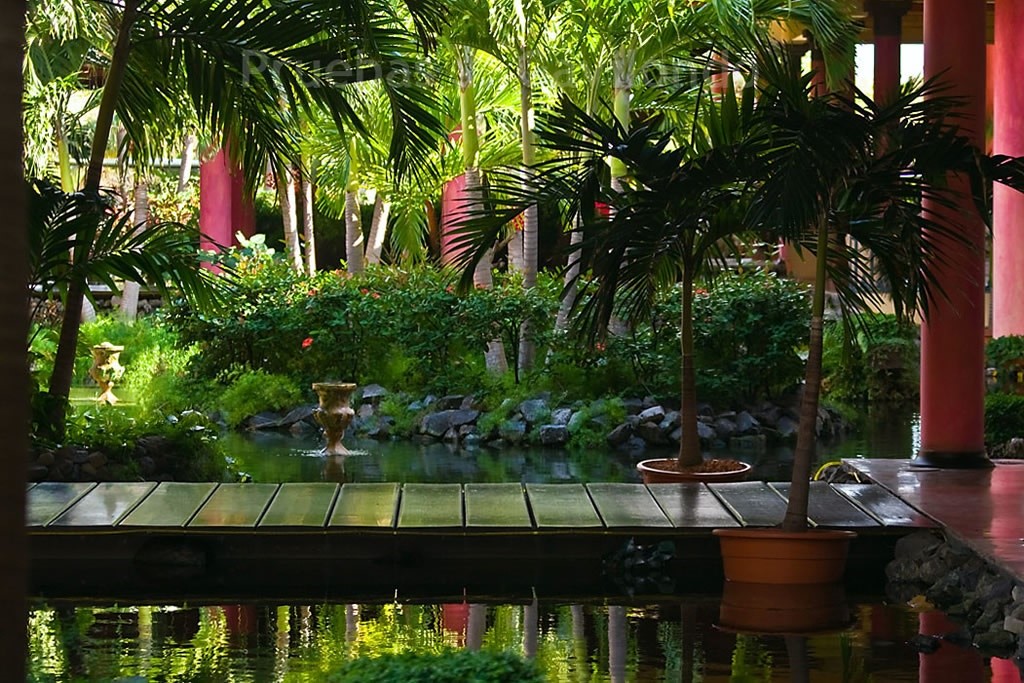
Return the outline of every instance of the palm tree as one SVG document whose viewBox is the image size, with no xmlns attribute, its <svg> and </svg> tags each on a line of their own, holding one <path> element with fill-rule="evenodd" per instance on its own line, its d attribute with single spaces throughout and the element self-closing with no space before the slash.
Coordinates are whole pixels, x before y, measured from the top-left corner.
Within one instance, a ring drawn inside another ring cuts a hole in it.
<svg viewBox="0 0 1024 683">
<path fill-rule="evenodd" d="M 692 311 L 695 283 L 724 265 L 726 258 L 738 252 L 740 240 L 747 232 L 742 210 L 752 189 L 747 178 L 755 176 L 766 139 L 760 133 L 753 107 L 753 89 L 745 91 L 743 107 L 730 86 L 722 102 L 704 100 L 702 107 L 707 113 L 706 125 L 692 129 L 689 139 L 674 138 L 672 133 L 659 130 L 661 122 L 656 118 L 626 131 L 614 116 L 611 123 L 602 122 L 566 99 L 537 128 L 542 147 L 569 155 L 537 164 L 535 180 L 525 189 L 518 189 L 510 174 L 492 179 L 492 196 L 485 210 L 466 223 L 463 237 L 474 244 L 477 252 L 468 258 L 480 255 L 479 230 L 495 229 L 486 216 L 493 211 L 495 223 L 528 202 L 559 201 L 567 204 L 567 213 L 583 216 L 582 238 L 575 255 L 590 278 L 579 282 L 580 292 L 575 309 L 577 328 L 591 344 L 606 333 L 613 314 L 631 323 L 649 317 L 659 288 L 678 284 L 681 300 L 681 435 L 677 466 L 694 468 L 703 462 L 698 436 Z M 628 173 L 629 183 L 610 178 L 606 168 L 609 156 L 617 160 Z M 599 202 L 615 208 L 606 216 L 593 210 Z"/>
<path fill-rule="evenodd" d="M 3 3 L 0 9 L 0 200 L 8 214 L 3 226 L 5 247 L 0 255 L 0 359 L 0 370 L 8 383 L 0 416 L 0 425 L 11 446 L 8 470 L 0 480 L 0 578 L 0 604 L 4 605 L 0 626 L 0 651 L 5 652 L 5 669 L 13 680 L 25 680 L 27 606 L 26 597 L 28 555 L 25 537 L 25 465 L 28 449 L 28 370 L 24 342 L 28 332 L 28 319 L 25 301 L 27 280 L 26 271 L 25 201 L 22 180 L 21 72 L 25 3 L 20 0 Z"/>
<path fill-rule="evenodd" d="M 430 114 L 430 98 L 423 82 L 388 78 L 398 72 L 407 73 L 411 58 L 438 31 L 443 12 L 436 0 L 410 0 L 406 2 L 416 35 L 407 30 L 384 0 L 368 0 L 340 5 L 329 0 L 309 0 L 297 12 L 279 3 L 268 4 L 260 0 L 218 0 L 212 3 L 193 0 L 126 0 L 120 4 L 103 3 L 100 11 L 114 28 L 84 188 L 86 195 L 98 195 L 103 161 L 115 111 L 130 136 L 137 167 L 154 157 L 159 138 L 155 131 L 174 129 L 185 111 L 216 137 L 225 141 L 244 168 L 264 168 L 267 157 L 299 159 L 295 128 L 281 125 L 281 101 L 292 111 L 329 110 L 338 128 L 360 128 L 342 86 L 379 77 L 397 115 L 391 149 L 392 157 L 403 167 L 417 167 L 440 132 Z M 64 316 L 49 392 L 56 399 L 50 420 L 56 434 L 62 433 L 66 400 L 70 390 L 85 280 L 73 280 L 67 287 Z"/>
<path fill-rule="evenodd" d="M 943 207 L 955 206 L 956 194 L 945 181 L 950 172 L 969 178 L 981 216 L 988 216 L 988 184 L 995 180 L 1019 189 L 1024 187 L 1021 160 L 986 156 L 958 131 L 954 113 L 960 100 L 946 95 L 935 81 L 904 90 L 892 101 L 880 106 L 862 94 L 810 97 L 813 81 L 796 75 L 797 66 L 780 55 L 780 59 L 761 61 L 769 67 L 760 74 L 774 85 L 773 105 L 763 111 L 772 142 L 747 220 L 803 244 L 815 255 L 816 273 L 812 305 L 809 347 L 789 502 L 782 528 L 787 531 L 806 530 L 808 485 L 816 440 L 816 423 L 821 381 L 822 337 L 826 281 L 832 281 L 844 311 L 864 310 L 881 302 L 880 280 L 873 275 L 872 267 L 881 271 L 898 316 L 905 319 L 916 312 L 927 318 L 930 301 L 947 295 L 935 267 L 951 261 L 950 246 L 965 243 L 959 223 L 921 210 L 923 199 Z M 831 237 L 839 229 L 854 239 L 856 249 Z"/>
</svg>

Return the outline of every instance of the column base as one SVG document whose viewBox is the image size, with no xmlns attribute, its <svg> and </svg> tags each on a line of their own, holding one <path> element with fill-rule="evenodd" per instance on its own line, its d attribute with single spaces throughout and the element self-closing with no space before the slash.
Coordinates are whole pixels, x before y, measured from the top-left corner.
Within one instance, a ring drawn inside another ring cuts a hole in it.
<svg viewBox="0 0 1024 683">
<path fill-rule="evenodd" d="M 994 463 L 990 460 L 984 451 L 978 452 L 967 451 L 963 452 L 933 451 L 921 450 L 910 462 L 911 467 L 928 467 L 946 469 L 989 469 L 994 467 Z"/>
</svg>

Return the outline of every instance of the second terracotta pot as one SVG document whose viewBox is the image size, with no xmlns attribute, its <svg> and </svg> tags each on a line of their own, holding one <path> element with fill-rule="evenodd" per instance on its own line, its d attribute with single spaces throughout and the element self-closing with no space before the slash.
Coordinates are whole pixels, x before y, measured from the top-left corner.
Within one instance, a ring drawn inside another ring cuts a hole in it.
<svg viewBox="0 0 1024 683">
<path fill-rule="evenodd" d="M 711 483 L 745 481 L 749 472 L 753 468 L 749 464 L 737 461 L 737 469 L 725 471 L 697 472 L 679 472 L 673 466 L 675 459 L 649 459 L 638 462 L 636 466 L 645 484 L 691 482 L 704 482 Z"/>
</svg>

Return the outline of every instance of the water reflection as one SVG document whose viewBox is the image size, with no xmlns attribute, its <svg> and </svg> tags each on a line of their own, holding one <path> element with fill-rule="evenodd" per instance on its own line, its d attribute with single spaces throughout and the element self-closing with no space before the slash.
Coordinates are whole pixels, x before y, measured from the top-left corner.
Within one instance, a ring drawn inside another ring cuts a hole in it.
<svg viewBox="0 0 1024 683">
<path fill-rule="evenodd" d="M 971 650 L 959 652 L 944 642 L 945 654 L 919 654 L 907 644 L 919 630 L 918 615 L 874 602 L 857 601 L 854 624 L 842 631 L 813 636 L 768 636 L 729 632 L 717 627 L 718 599 L 708 598 L 649 605 L 561 604 L 532 600 L 519 604 L 505 603 L 268 605 L 35 607 L 29 619 L 31 680 L 123 680 L 172 681 L 320 681 L 350 658 L 404 652 L 434 653 L 462 648 L 514 652 L 533 659 L 551 682 L 760 681 L 924 681 L 953 680 L 964 683 L 994 679 L 1019 681 L 1014 664 L 984 660 Z M 921 627 L 932 627 L 931 616 L 921 616 Z"/>
</svg>

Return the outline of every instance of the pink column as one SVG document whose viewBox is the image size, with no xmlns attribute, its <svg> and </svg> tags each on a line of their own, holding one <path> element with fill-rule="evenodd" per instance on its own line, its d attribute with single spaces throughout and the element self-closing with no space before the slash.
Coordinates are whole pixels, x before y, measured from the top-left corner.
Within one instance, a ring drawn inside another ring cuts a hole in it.
<svg viewBox="0 0 1024 683">
<path fill-rule="evenodd" d="M 216 250 L 217 245 L 230 245 L 232 238 L 233 183 L 228 157 L 224 149 L 220 149 L 211 157 L 202 159 L 200 166 L 200 193 L 199 226 L 202 233 L 200 247 L 205 250 Z"/>
<path fill-rule="evenodd" d="M 902 40 L 902 17 L 910 8 L 911 0 L 868 0 L 864 7 L 871 13 L 873 26 L 874 52 L 874 71 L 873 92 L 875 101 L 884 101 L 892 96 L 897 90 L 900 84 L 900 51 Z"/>
<path fill-rule="evenodd" d="M 996 184 L 994 189 L 993 224 L 994 235 L 993 242 L 992 337 L 1024 334 L 1024 194 Z M 1024 53 L 1019 44 L 1024 31 L 1024 2 L 1017 0 L 1000 0 L 995 4 L 994 125 L 993 151 L 997 154 L 1024 156 L 1024 90 L 1020 85 L 1020 74 L 1024 72 Z"/>
<path fill-rule="evenodd" d="M 200 200 L 199 223 L 202 234 L 200 245 L 204 250 L 214 250 L 217 245 L 229 246 L 237 242 L 234 237 L 239 230 L 248 238 L 252 235 L 255 224 L 255 210 L 252 196 L 244 191 L 245 176 L 241 169 L 231 161 L 225 148 L 221 148 L 212 156 L 207 155 L 200 165 Z"/>
<path fill-rule="evenodd" d="M 950 185 L 961 190 L 960 206 L 949 208 L 926 202 L 922 210 L 941 222 L 957 225 L 968 242 L 967 246 L 951 243 L 944 250 L 949 259 L 932 265 L 950 299 L 938 297 L 931 309 L 929 319 L 922 324 L 921 369 L 921 451 L 913 462 L 918 465 L 963 468 L 992 466 L 984 451 L 984 260 L 985 229 L 981 218 L 976 216 L 964 182 L 953 178 Z M 980 147 L 984 142 L 986 0 L 959 0 L 955 2 L 924 0 L 924 65 L 926 79 L 942 72 L 956 94 L 967 98 L 959 123 Z"/>
<path fill-rule="evenodd" d="M 455 239 L 454 226 L 465 216 L 466 186 L 466 179 L 464 173 L 445 183 L 442 190 L 442 195 L 440 221 L 440 232 L 441 264 L 448 265 L 454 262 L 464 249 L 458 249 L 454 244 Z"/>
</svg>

